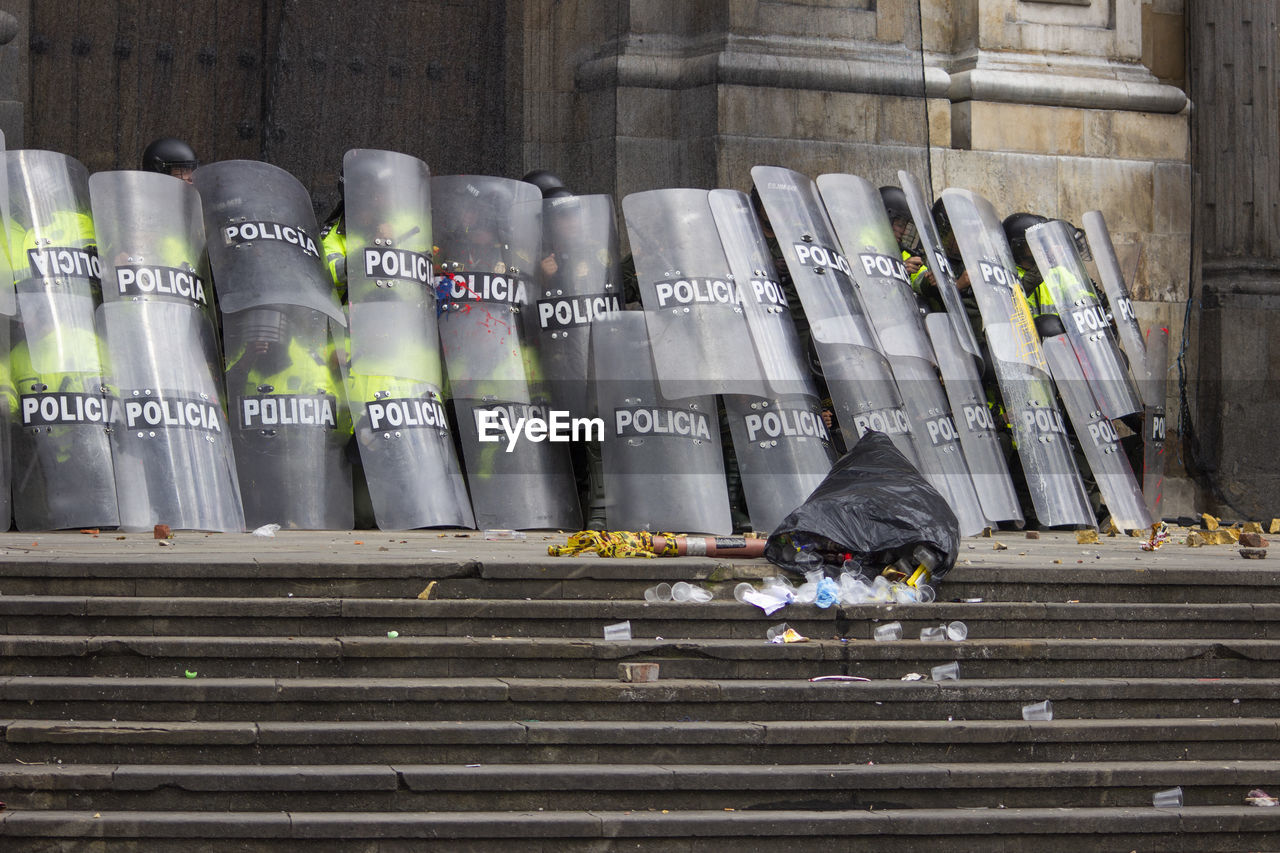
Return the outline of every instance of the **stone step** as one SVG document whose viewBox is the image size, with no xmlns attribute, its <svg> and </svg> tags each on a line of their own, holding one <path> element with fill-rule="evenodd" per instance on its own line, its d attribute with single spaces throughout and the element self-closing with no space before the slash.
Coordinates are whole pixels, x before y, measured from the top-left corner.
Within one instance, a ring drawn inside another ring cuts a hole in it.
<svg viewBox="0 0 1280 853">
<path fill-rule="evenodd" d="M 641 600 L 456 600 L 303 598 L 0 595 L 0 634 L 46 634 L 176 636 L 284 636 L 299 637 L 378 636 L 393 630 L 403 636 L 508 637 L 526 636 L 602 638 L 605 625 L 629 620 L 633 637 L 762 639 L 768 626 L 784 621 L 811 638 L 871 639 L 874 627 L 887 621 L 900 621 L 906 638 L 918 637 L 920 629 L 954 621 L 964 621 L 972 638 L 1111 638 L 1280 639 L 1280 603 L 1201 603 L 939 602 L 927 605 L 880 604 L 830 608 L 793 604 L 766 616 L 759 608 L 729 600 L 704 604 L 648 603 Z"/>
<path fill-rule="evenodd" d="M 1154 792 L 1181 786 L 1186 806 L 1240 806 L 1252 787 L 1276 788 L 1280 781 L 1280 761 L 1215 761 L 938 764 L 737 766 L 720 764 L 510 764 L 506 765 L 392 764 L 248 765 L 49 765 L 0 767 L 0 797 L 13 809 L 224 811 L 296 810 L 309 811 L 514 811 L 585 809 L 628 810 L 928 809 L 944 802 L 950 808 L 1032 808 L 1049 801 L 1062 808 L 1150 806 Z"/>
<path fill-rule="evenodd" d="M 877 679 L 899 679 L 913 672 L 928 678 L 933 667 L 956 662 L 962 679 L 1081 678 L 1268 678 L 1280 659 L 1280 640 L 1182 640 L 971 639 L 960 642 L 810 640 L 804 643 L 772 644 L 766 641 L 701 639 L 616 641 L 543 637 L 452 637 L 432 636 L 362 637 L 126 636 L 0 636 L 0 675 L 158 677 L 182 675 L 191 670 L 206 678 L 454 678 L 458 677 L 616 679 L 622 662 L 657 662 L 661 679 L 805 679 L 830 675 L 849 675 Z"/>
<path fill-rule="evenodd" d="M 759 680 L 666 680 L 636 684 L 587 679 L 504 678 L 386 678 L 382 679 L 268 678 L 166 678 L 9 676 L 0 678 L 0 719 L 267 720 L 616 720 L 921 719 L 1018 719 L 1024 705 L 1052 699 L 1057 718 L 1260 717 L 1280 715 L 1280 679 L 1037 678 L 1002 680 L 826 682 Z"/>
<path fill-rule="evenodd" d="M 1061 719 L 1031 723 L 1020 720 L 871 720 L 723 722 L 543 721 L 418 721 L 214 722 L 38 719 L 1 721 L 0 761 L 28 764 L 54 762 L 89 764 L 142 763 L 218 764 L 433 763 L 455 764 L 568 763 L 735 763 L 744 764 L 956 762 L 1079 761 L 1280 760 L 1280 721 L 1268 718 L 1098 720 Z"/>
<path fill-rule="evenodd" d="M 1189 851 L 1276 850 L 1280 844 L 1280 810 L 1242 806 L 1189 806 L 1177 810 L 1146 807 L 993 809 L 685 811 L 599 811 L 375 813 L 361 812 L 216 812 L 9 810 L 0 814 L 0 835 L 12 849 L 92 847 L 94 851 L 248 851 L 252 853 L 297 849 L 299 845 L 334 853 L 390 849 L 476 853 L 500 848 L 506 853 L 636 850 L 663 851 L 735 850 L 744 853 L 773 853 L 783 846 L 794 853 L 826 853 L 837 850 L 901 853 L 926 849 L 933 851 L 983 850 L 992 853 L 1076 853 L 1083 849 Z"/>
<path fill-rule="evenodd" d="M 183 547 L 125 553 L 96 552 L 48 557 L 9 551 L 0 567 L 0 593 L 6 595 L 217 597 L 416 598 L 433 580 L 432 596 L 445 599 L 505 598 L 554 600 L 641 599 L 645 589 L 661 581 L 698 581 L 727 601 L 735 584 L 780 572 L 762 559 L 737 561 L 696 558 L 607 560 L 593 557 L 547 559 L 544 545 L 526 543 L 503 554 L 468 551 L 442 539 L 441 555 L 433 554 L 432 539 L 419 532 L 407 549 L 398 538 L 385 540 L 399 553 L 383 557 L 367 546 L 347 558 L 337 550 L 293 555 L 282 551 L 229 558 L 216 549 L 202 550 L 198 539 Z M 992 553 L 992 540 L 968 539 L 961 546 L 960 563 L 938 585 L 941 600 L 980 598 L 990 601 L 1024 601 L 1258 603 L 1280 604 L 1280 571 L 1269 561 L 1241 561 L 1232 548 L 1201 549 L 1189 557 L 1186 549 L 1141 553 L 1136 540 L 1104 540 L 1104 544 L 1080 546 L 1056 533 L 1050 541 L 1007 540 L 1007 550 Z"/>
</svg>

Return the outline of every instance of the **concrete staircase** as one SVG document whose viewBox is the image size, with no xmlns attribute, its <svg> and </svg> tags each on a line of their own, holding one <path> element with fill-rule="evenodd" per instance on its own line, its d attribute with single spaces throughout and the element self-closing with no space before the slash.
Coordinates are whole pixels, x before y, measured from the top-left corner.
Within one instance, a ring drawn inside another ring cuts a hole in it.
<svg viewBox="0 0 1280 853">
<path fill-rule="evenodd" d="M 0 536 L 0 801 L 0 850 L 366 851 L 845 850 L 1280 850 L 1280 809 L 1245 805 L 1251 787 L 1280 792 L 1280 573 L 1226 550 L 1141 552 L 1131 538 L 1078 547 L 1073 535 L 1047 534 L 1040 540 L 970 540 L 933 606 L 788 607 L 771 617 L 731 599 L 733 585 L 771 572 L 765 563 L 698 560 L 547 559 L 540 542 L 510 544 L 419 534 L 374 534 L 358 553 L 349 538 L 300 533 L 264 545 L 249 538 L 99 541 Z M 655 581 L 694 580 L 718 592 L 710 604 L 645 604 L 641 593 Z M 921 643 L 920 628 L 964 620 L 967 641 Z M 658 662 L 660 681 L 620 682 L 619 663 Z M 811 639 L 803 644 L 768 645 L 763 632 L 783 620 Z M 1054 703 L 1052 722 L 1024 722 L 1020 707 L 1047 698 Z M 907 640 L 876 644 L 871 631 L 885 621 L 901 621 Z M 1152 793 L 1177 786 L 1184 792 L 1183 808 L 1154 809 Z M 932 683 L 930 667 L 957 660 L 961 679 Z M 635 639 L 606 642 L 603 627 L 626 619 Z M 825 675 L 859 676 L 871 681 L 809 681 Z"/>
</svg>

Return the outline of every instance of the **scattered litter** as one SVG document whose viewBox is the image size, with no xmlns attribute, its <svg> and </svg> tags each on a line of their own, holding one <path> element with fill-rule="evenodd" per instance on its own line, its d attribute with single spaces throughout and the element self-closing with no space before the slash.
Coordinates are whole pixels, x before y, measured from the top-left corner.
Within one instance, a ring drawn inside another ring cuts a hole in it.
<svg viewBox="0 0 1280 853">
<path fill-rule="evenodd" d="M 1181 786 L 1156 792 L 1152 798 L 1152 803 L 1155 808 L 1181 808 L 1183 805 L 1183 792 Z"/>
<path fill-rule="evenodd" d="M 966 598 L 960 599 L 960 603 L 982 603 L 984 598 L 978 597 L 973 597 L 971 598 Z"/>
<path fill-rule="evenodd" d="M 392 630 L 388 631 L 386 636 L 390 639 L 396 639 L 399 635 L 398 631 Z"/>
<path fill-rule="evenodd" d="M 1035 540 L 1040 538 L 1040 534 L 1039 531 L 1031 530 L 1025 531 L 1025 538 L 1028 539 Z"/>
<path fill-rule="evenodd" d="M 125 536 L 121 535 L 119 536 L 115 536 L 116 540 L 125 540 L 128 538 Z"/>
<path fill-rule="evenodd" d="M 1028 705 L 1022 707 L 1022 718 L 1026 721 L 1051 721 L 1053 718 L 1053 710 L 1051 700 L 1044 700 L 1041 702 Z"/>
<path fill-rule="evenodd" d="M 437 585 L 437 581 L 433 580 L 427 584 L 427 586 L 416 596 L 420 600 L 429 600 L 434 590 Z"/>
<path fill-rule="evenodd" d="M 522 541 L 526 539 L 526 533 L 510 529 L 488 529 L 483 532 L 483 538 L 486 540 L 499 540 Z"/>
<path fill-rule="evenodd" d="M 604 639 L 608 641 L 627 641 L 632 639 L 631 626 L 629 621 L 626 621 L 604 626 Z"/>
<path fill-rule="evenodd" d="M 82 534 L 92 535 L 96 535 L 100 533 L 100 528 L 86 528 L 79 531 Z"/>
<path fill-rule="evenodd" d="M 198 673 L 195 671 L 185 670 L 185 677 L 189 679 L 193 679 L 197 677 Z"/>
<path fill-rule="evenodd" d="M 157 543 L 158 545 L 163 547 L 167 546 L 171 546 L 175 543 L 166 540 L 162 540 Z"/>
<path fill-rule="evenodd" d="M 968 632 L 967 625 L 960 621 L 954 621 L 947 624 L 945 628 L 947 639 L 957 642 L 963 641 L 967 638 Z"/>
<path fill-rule="evenodd" d="M 1261 789 L 1251 789 L 1245 799 L 1245 801 L 1248 805 L 1264 807 L 1271 807 L 1280 806 L 1280 798 L 1272 797 L 1268 793 Z"/>
<path fill-rule="evenodd" d="M 1241 547 L 1248 548 L 1263 548 L 1268 547 L 1269 541 L 1262 536 L 1260 532 L 1242 532 L 1239 536 L 1238 542 Z"/>
<path fill-rule="evenodd" d="M 713 595 L 710 591 L 683 581 L 671 585 L 671 600 L 678 602 L 706 603 L 712 600 Z"/>
<path fill-rule="evenodd" d="M 873 632 L 873 637 L 876 642 L 889 642 L 896 641 L 901 639 L 903 630 L 901 623 L 896 621 L 876 627 Z"/>
<path fill-rule="evenodd" d="M 1238 551 L 1241 557 L 1247 559 L 1265 559 L 1267 554 L 1267 550 L 1259 548 L 1242 548 Z"/>
<path fill-rule="evenodd" d="M 275 523 L 271 523 L 259 527 L 252 531 L 252 535 L 265 538 L 274 538 L 276 533 L 281 529 L 281 525 Z"/>
<path fill-rule="evenodd" d="M 456 553 L 456 549 L 439 549 L 433 548 L 428 550 L 432 553 Z M 406 544 L 402 540 L 401 544 Z"/>
<path fill-rule="evenodd" d="M 931 681 L 938 682 L 948 680 L 958 680 L 959 676 L 959 663 L 954 661 L 931 668 Z"/>
<path fill-rule="evenodd" d="M 618 668 L 618 676 L 620 681 L 630 683 L 640 683 L 657 681 L 659 676 L 659 663 L 619 663 Z"/>
<path fill-rule="evenodd" d="M 808 642 L 808 638 L 800 634 L 785 623 L 780 623 L 779 625 L 771 626 L 766 632 L 766 638 L 769 643 L 773 644 L 796 643 Z"/>
<path fill-rule="evenodd" d="M 998 551 L 1008 550 L 1008 546 L 996 540 L 993 544 L 993 550 Z"/>
<path fill-rule="evenodd" d="M 1099 540 L 1097 531 L 1092 529 L 1086 529 L 1077 531 L 1077 544 L 1097 544 Z"/>
<path fill-rule="evenodd" d="M 153 530 L 153 538 L 158 539 L 170 539 L 173 535 L 169 526 L 164 524 L 155 524 Z"/>
<path fill-rule="evenodd" d="M 869 682 L 872 680 L 866 677 L 845 675 L 825 675 L 807 679 L 811 682 L 824 682 L 829 681 L 852 682 Z"/>
<path fill-rule="evenodd" d="M 366 544 L 361 540 L 356 540 L 352 543 L 355 545 L 361 545 Z"/>
<path fill-rule="evenodd" d="M 920 681 L 924 679 L 924 676 L 919 673 L 913 672 L 902 676 L 900 680 L 907 681 Z"/>
<path fill-rule="evenodd" d="M 991 527 L 984 527 L 983 531 L 980 534 L 982 538 L 992 538 L 993 534 L 993 531 Z"/>
<path fill-rule="evenodd" d="M 919 639 L 923 642 L 940 642 L 946 640 L 946 628 L 942 626 L 928 627 L 921 629 Z"/>
</svg>

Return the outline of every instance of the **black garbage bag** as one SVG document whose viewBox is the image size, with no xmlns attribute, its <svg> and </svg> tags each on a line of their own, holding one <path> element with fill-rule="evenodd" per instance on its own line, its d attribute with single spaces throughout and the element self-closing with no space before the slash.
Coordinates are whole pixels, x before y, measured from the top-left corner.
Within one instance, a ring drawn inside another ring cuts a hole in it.
<svg viewBox="0 0 1280 853">
<path fill-rule="evenodd" d="M 958 520 L 944 498 L 894 446 L 889 436 L 870 430 L 835 464 L 827 476 L 799 508 L 792 511 L 770 535 L 765 548 L 766 559 L 784 569 L 801 573 L 822 567 L 829 575 L 839 572 L 849 559 L 857 572 L 870 580 L 897 562 L 907 574 L 924 563 L 936 581 L 955 564 L 960 536 Z"/>
</svg>

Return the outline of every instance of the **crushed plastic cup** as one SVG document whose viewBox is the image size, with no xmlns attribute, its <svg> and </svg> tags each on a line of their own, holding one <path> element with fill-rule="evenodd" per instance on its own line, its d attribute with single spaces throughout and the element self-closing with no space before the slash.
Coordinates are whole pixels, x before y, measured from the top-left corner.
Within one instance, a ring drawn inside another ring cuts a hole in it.
<svg viewBox="0 0 1280 853">
<path fill-rule="evenodd" d="M 275 523 L 271 523 L 259 527 L 252 531 L 252 535 L 265 538 L 274 538 L 275 534 L 281 529 L 281 525 Z"/>
<path fill-rule="evenodd" d="M 755 587 L 750 583 L 745 581 L 738 584 L 734 589 L 734 599 L 741 603 L 748 603 L 747 594 L 756 592 Z"/>
<path fill-rule="evenodd" d="M 968 634 L 968 630 L 966 624 L 960 621 L 954 621 L 946 625 L 945 630 L 947 639 L 957 642 L 966 640 Z"/>
<path fill-rule="evenodd" d="M 867 603 L 871 598 L 871 587 L 858 575 L 851 573 L 845 573 L 840 576 L 838 583 L 840 602 L 846 605 L 857 605 Z"/>
<path fill-rule="evenodd" d="M 486 540 L 507 540 L 518 541 L 527 539 L 525 532 L 508 529 L 488 529 L 483 532 L 483 538 Z"/>
<path fill-rule="evenodd" d="M 1051 700 L 1044 700 L 1044 701 L 1028 705 L 1022 707 L 1022 716 L 1025 721 L 1051 721 L 1053 718 L 1053 710 Z"/>
<path fill-rule="evenodd" d="M 901 623 L 896 621 L 877 626 L 873 632 L 873 637 L 876 642 L 888 642 L 900 640 L 902 636 L 902 627 Z"/>
<path fill-rule="evenodd" d="M 673 601 L 682 602 L 704 603 L 711 600 L 713 596 L 711 592 L 683 581 L 681 581 L 671 586 L 671 597 Z"/>
<path fill-rule="evenodd" d="M 604 639 L 608 641 L 627 641 L 632 639 L 630 621 L 626 621 L 604 626 Z"/>
<path fill-rule="evenodd" d="M 670 584 L 663 582 L 647 589 L 644 594 L 645 600 L 649 602 L 662 602 L 671 601 L 673 597 L 673 590 Z"/>
<path fill-rule="evenodd" d="M 1154 794 L 1152 798 L 1152 803 L 1155 808 L 1181 808 L 1183 805 L 1183 792 L 1180 786 L 1169 789 L 1159 791 Z"/>
<path fill-rule="evenodd" d="M 931 678 L 934 682 L 938 682 L 946 680 L 957 680 L 959 677 L 959 663 L 954 661 L 931 668 Z"/>
<path fill-rule="evenodd" d="M 788 629 L 788 624 L 784 622 L 769 627 L 766 631 L 766 640 L 771 643 L 778 642 L 782 642 L 782 638 Z"/>
<path fill-rule="evenodd" d="M 923 642 L 943 642 L 946 638 L 946 629 L 942 626 L 928 627 L 921 629 L 919 639 Z"/>
</svg>

